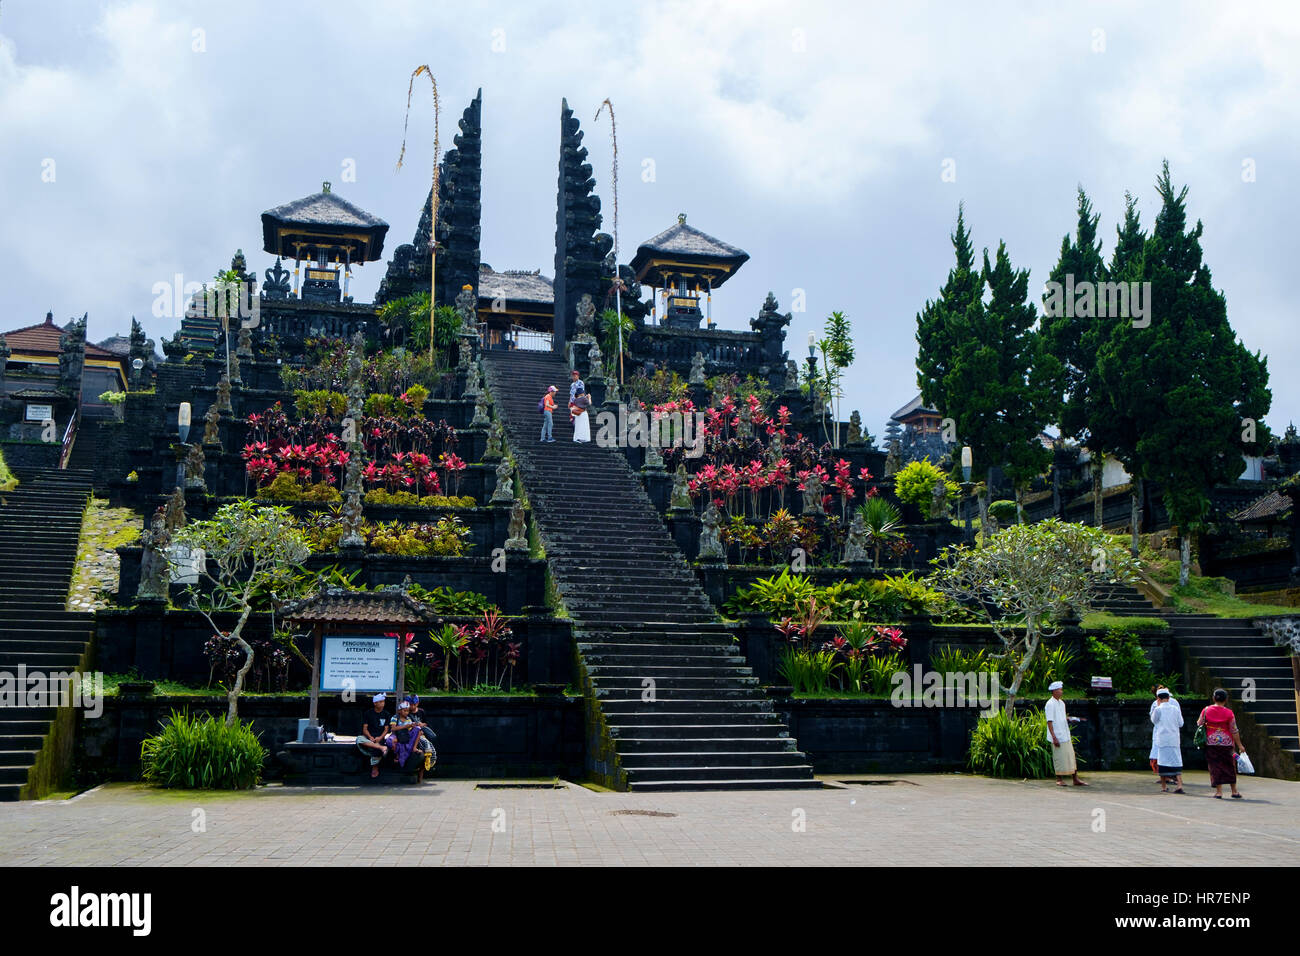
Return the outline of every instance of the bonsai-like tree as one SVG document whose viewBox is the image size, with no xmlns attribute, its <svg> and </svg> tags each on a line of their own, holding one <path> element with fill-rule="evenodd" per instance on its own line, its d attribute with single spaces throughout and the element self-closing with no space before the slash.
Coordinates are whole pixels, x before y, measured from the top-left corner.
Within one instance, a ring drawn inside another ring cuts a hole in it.
<svg viewBox="0 0 1300 956">
<path fill-rule="evenodd" d="M 1014 525 L 990 537 L 980 549 L 950 545 L 933 562 L 936 566 L 929 579 L 933 587 L 984 616 L 1002 642 L 1004 651 L 997 658 L 1015 663 L 1012 684 L 1007 690 L 1006 709 L 1011 709 L 1021 684 L 1032 665 L 1043 639 L 1061 634 L 1066 621 L 1090 608 L 1095 590 L 1105 582 L 1127 582 L 1136 578 L 1136 563 L 1124 548 L 1099 529 L 1052 519 L 1029 525 Z"/>
<path fill-rule="evenodd" d="M 960 490 L 958 485 L 947 477 L 943 471 L 926 459 L 919 459 L 908 463 L 895 474 L 895 492 L 899 499 L 905 502 L 917 505 L 926 517 L 931 517 L 934 488 L 936 483 L 943 482 L 945 486 L 945 497 L 950 501 L 956 498 Z"/>
<path fill-rule="evenodd" d="M 237 643 L 246 656 L 228 692 L 227 726 L 234 726 L 238 718 L 238 700 L 256 655 L 242 634 L 262 594 L 293 586 L 293 573 L 310 554 L 310 547 L 286 506 L 263 507 L 250 500 L 243 500 L 221 507 L 211 519 L 189 523 L 174 535 L 176 542 L 203 551 L 206 557 L 199 577 L 211 587 L 201 590 L 193 585 L 186 589 L 190 606 L 202 614 L 217 634 L 223 633 L 214 618 L 218 613 L 237 613 L 237 621 L 228 636 Z"/>
</svg>

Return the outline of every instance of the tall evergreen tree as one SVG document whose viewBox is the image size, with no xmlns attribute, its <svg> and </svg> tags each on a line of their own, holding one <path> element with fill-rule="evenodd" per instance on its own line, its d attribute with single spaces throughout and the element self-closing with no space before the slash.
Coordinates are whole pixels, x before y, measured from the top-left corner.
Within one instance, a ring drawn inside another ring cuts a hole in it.
<svg viewBox="0 0 1300 956">
<path fill-rule="evenodd" d="M 932 407 L 940 407 L 955 345 L 952 335 L 956 317 L 964 316 L 969 307 L 980 300 L 982 293 L 982 278 L 976 268 L 973 247 L 964 220 L 964 208 L 960 205 L 956 230 L 950 237 L 956 256 L 956 262 L 940 292 L 938 300 L 928 301 L 917 316 L 918 370 L 917 378 L 923 401 Z"/>
<path fill-rule="evenodd" d="M 1181 542 L 1180 584 L 1185 584 L 1189 575 L 1191 534 L 1203 526 L 1210 507 L 1210 489 L 1235 479 L 1242 471 L 1242 454 L 1254 447 L 1246 439 L 1243 419 L 1261 423 L 1271 404 L 1266 359 L 1245 349 L 1228 323 L 1224 294 L 1213 288 L 1210 270 L 1202 261 L 1202 222 L 1188 231 L 1185 202 L 1187 189 L 1175 190 L 1166 160 L 1156 185 L 1163 204 L 1141 258 L 1141 281 L 1151 282 L 1150 323 L 1146 328 L 1114 326 L 1104 361 L 1111 377 L 1129 397 L 1144 389 L 1144 412 L 1137 419 L 1136 476 L 1159 482 L 1167 512 L 1179 529 Z M 1120 271 L 1130 274 L 1137 270 L 1131 258 Z"/>
<path fill-rule="evenodd" d="M 1074 301 L 1066 305 L 1063 290 L 1072 290 L 1080 283 L 1097 284 L 1105 280 L 1107 272 L 1097 234 L 1099 220 L 1083 188 L 1079 185 L 1077 195 L 1077 219 L 1075 237 L 1063 236 L 1058 262 L 1049 275 L 1048 281 L 1055 284 L 1054 291 L 1044 293 L 1044 311 L 1040 328 L 1044 345 L 1043 374 L 1051 379 L 1053 391 L 1059 403 L 1057 418 L 1063 436 L 1089 448 L 1094 501 L 1094 525 L 1102 525 L 1101 481 L 1104 449 L 1090 426 L 1096 417 L 1095 410 L 1099 389 L 1096 372 L 1096 358 L 1101 331 L 1091 309 L 1074 309 Z"/>
<path fill-rule="evenodd" d="M 1138 555 L 1144 480 L 1138 445 L 1144 421 L 1149 415 L 1148 383 L 1142 378 L 1141 354 L 1149 342 L 1132 327 L 1132 319 L 1116 315 L 1096 318 L 1095 368 L 1098 386 L 1088 410 L 1090 430 L 1097 445 L 1120 462 L 1131 479 L 1131 554 Z M 1141 225 L 1135 198 L 1126 192 L 1124 223 L 1117 227 L 1116 243 L 1106 274 L 1110 282 L 1140 282 L 1144 273 L 1147 237 Z"/>
<path fill-rule="evenodd" d="M 1000 244 L 993 264 L 985 250 L 982 270 L 977 270 L 963 211 L 959 211 L 957 229 L 952 238 L 957 263 L 936 301 L 928 302 L 918 317 L 918 380 L 924 401 L 954 420 L 959 441 L 972 449 L 973 463 L 988 473 L 996 466 L 1005 466 L 1020 498 L 1030 478 L 1044 470 L 1050 457 L 1038 437 L 1049 415 L 1051 391 L 1041 369 L 1042 348 L 1035 327 L 1037 319 L 1035 307 L 1027 301 L 1029 271 L 1013 269 L 1004 244 Z M 986 520 L 987 494 L 980 495 L 981 521 Z M 987 306 L 982 299 L 986 283 L 991 293 Z"/>
</svg>

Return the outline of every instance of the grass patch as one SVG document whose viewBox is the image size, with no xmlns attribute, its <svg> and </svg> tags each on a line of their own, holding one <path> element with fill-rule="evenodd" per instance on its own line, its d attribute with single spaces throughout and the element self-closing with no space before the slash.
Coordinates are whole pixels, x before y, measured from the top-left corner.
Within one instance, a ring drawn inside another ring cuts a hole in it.
<svg viewBox="0 0 1300 956">
<path fill-rule="evenodd" d="M 4 492 L 12 490 L 18 486 L 19 480 L 10 469 L 4 459 L 2 450 L 0 453 L 0 492 Z"/>
<path fill-rule="evenodd" d="M 1082 618 L 1081 625 L 1085 630 L 1104 630 L 1114 627 L 1124 627 L 1138 632 L 1149 631 L 1168 631 L 1170 622 L 1162 618 L 1152 617 L 1132 617 L 1115 615 L 1109 612 L 1091 612 Z"/>
</svg>

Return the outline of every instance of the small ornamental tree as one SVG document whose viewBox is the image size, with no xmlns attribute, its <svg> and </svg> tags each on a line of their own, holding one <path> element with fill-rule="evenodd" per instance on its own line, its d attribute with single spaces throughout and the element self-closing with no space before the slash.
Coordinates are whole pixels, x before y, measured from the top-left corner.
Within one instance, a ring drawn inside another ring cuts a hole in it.
<svg viewBox="0 0 1300 956">
<path fill-rule="evenodd" d="M 190 606 L 202 614 L 217 634 L 222 634 L 213 615 L 231 611 L 239 616 L 228 635 L 246 655 L 227 694 L 229 705 L 226 724 L 233 727 L 238 719 L 238 702 L 246 676 L 254 664 L 254 649 L 242 635 L 260 597 L 270 592 L 293 587 L 294 573 L 310 553 L 310 547 L 286 506 L 264 507 L 248 499 L 221 507 L 211 519 L 191 522 L 175 534 L 176 542 L 205 553 L 199 577 L 211 587 L 206 594 L 193 585 L 186 589 Z"/>
<path fill-rule="evenodd" d="M 895 474 L 895 492 L 899 499 L 905 502 L 917 505 L 926 517 L 932 517 L 933 490 L 936 483 L 941 482 L 945 484 L 945 497 L 949 500 L 955 499 L 960 490 L 958 485 L 949 479 L 941 470 L 926 459 L 919 459 L 907 464 Z"/>
<path fill-rule="evenodd" d="M 841 384 L 845 370 L 854 363 L 855 353 L 852 337 L 852 324 L 844 312 L 834 310 L 826 320 L 823 337 L 819 343 L 823 358 L 823 372 L 828 391 L 828 398 L 833 402 L 834 426 L 833 442 L 836 448 L 840 447 L 840 419 L 843 390 Z"/>
<path fill-rule="evenodd" d="M 1013 679 L 1007 691 L 1006 709 L 1011 709 L 1023 679 L 1032 666 L 1043 638 L 1061 634 L 1065 620 L 1090 608 L 1096 588 L 1107 582 L 1129 582 L 1136 577 L 1137 562 L 1101 530 L 1052 518 L 1032 525 L 1013 525 L 990 537 L 981 549 L 950 545 L 932 562 L 937 568 L 928 578 L 933 587 L 985 617 L 1005 648 L 999 658 L 1015 664 Z"/>
</svg>

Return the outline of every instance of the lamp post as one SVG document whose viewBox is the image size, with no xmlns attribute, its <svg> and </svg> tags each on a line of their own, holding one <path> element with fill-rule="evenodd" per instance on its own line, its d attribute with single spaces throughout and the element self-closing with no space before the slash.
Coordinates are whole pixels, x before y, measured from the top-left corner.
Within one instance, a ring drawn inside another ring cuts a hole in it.
<svg viewBox="0 0 1300 956">
<path fill-rule="evenodd" d="M 965 531 L 965 539 L 967 543 L 973 541 L 973 528 L 968 506 L 968 501 L 973 485 L 971 481 L 972 467 L 972 454 L 970 446 L 963 446 L 960 454 L 962 477 L 962 495 L 961 508 Z"/>
<path fill-rule="evenodd" d="M 191 406 L 189 402 L 181 402 L 178 408 L 177 421 L 179 441 L 182 446 L 186 446 L 191 424 Z M 185 489 L 185 461 L 182 457 L 177 464 L 177 487 Z"/>
</svg>

